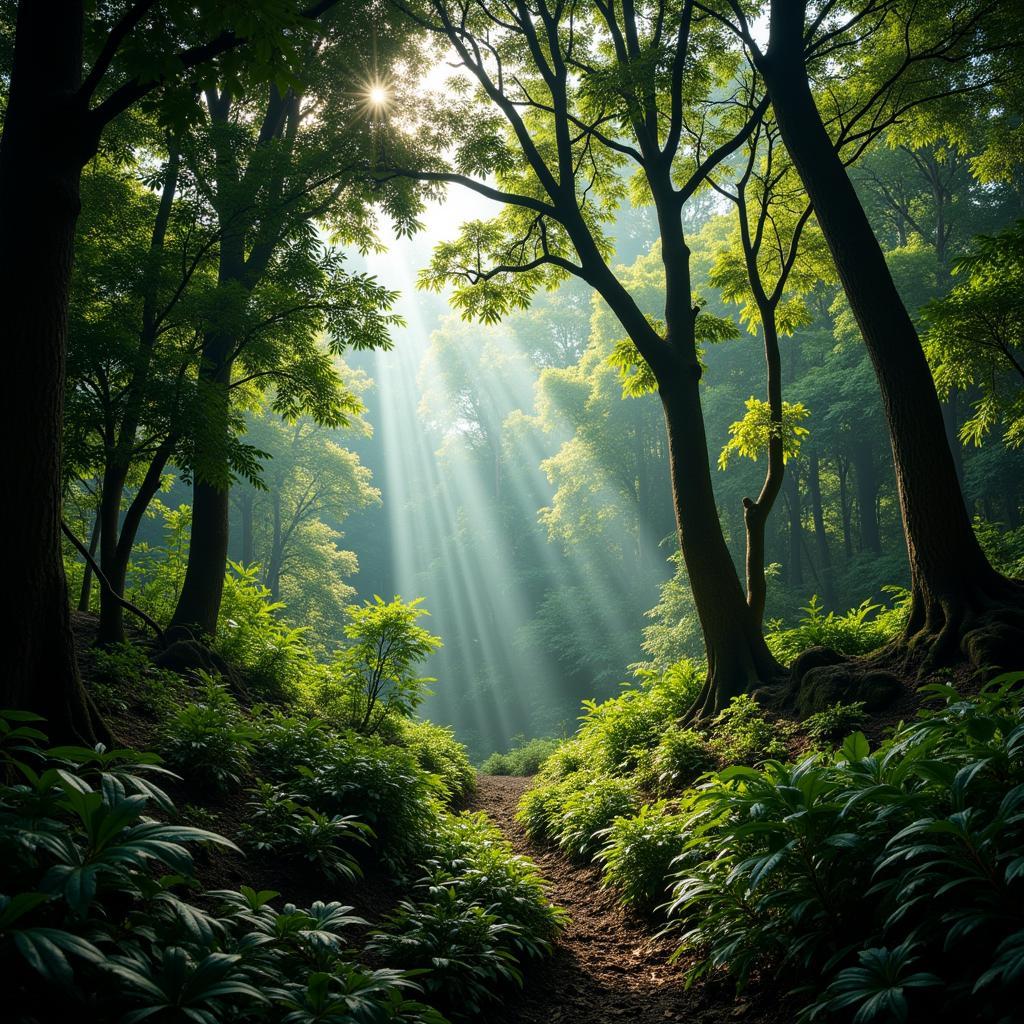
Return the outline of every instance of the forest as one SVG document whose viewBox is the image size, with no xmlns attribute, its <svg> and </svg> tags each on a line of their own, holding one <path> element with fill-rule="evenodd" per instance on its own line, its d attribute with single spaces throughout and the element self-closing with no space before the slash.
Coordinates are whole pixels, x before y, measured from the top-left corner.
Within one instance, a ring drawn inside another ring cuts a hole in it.
<svg viewBox="0 0 1024 1024">
<path fill-rule="evenodd" d="M 1020 1021 L 1024 986 L 1024 18 L 1011 0 L 0 0 L 0 291 L 8 360 L 0 384 L 8 431 L 0 708 L 0 940 L 5 1018 L 23 1024 L 658 1024 L 927 1024 Z"/>
</svg>

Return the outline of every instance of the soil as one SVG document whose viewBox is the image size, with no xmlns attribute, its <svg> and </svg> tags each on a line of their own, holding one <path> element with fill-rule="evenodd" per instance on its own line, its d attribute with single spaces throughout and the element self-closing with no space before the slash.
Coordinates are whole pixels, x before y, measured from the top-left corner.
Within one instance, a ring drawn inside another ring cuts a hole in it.
<svg viewBox="0 0 1024 1024">
<path fill-rule="evenodd" d="M 668 963 L 676 945 L 671 936 L 657 937 L 658 925 L 619 907 L 614 893 L 602 887 L 598 868 L 573 864 L 558 852 L 532 844 L 514 817 L 518 801 L 532 778 L 481 776 L 468 809 L 487 812 L 518 852 L 534 861 L 549 884 L 549 897 L 569 912 L 571 921 L 556 944 L 553 957 L 540 964 L 528 964 L 523 991 L 509 995 L 498 1010 L 488 1011 L 485 1024 L 657 1024 L 664 1021 L 691 1024 L 780 1024 L 794 1019 L 778 992 L 760 981 L 738 996 L 729 981 L 698 983 L 687 991 L 683 977 L 686 963 Z"/>
</svg>

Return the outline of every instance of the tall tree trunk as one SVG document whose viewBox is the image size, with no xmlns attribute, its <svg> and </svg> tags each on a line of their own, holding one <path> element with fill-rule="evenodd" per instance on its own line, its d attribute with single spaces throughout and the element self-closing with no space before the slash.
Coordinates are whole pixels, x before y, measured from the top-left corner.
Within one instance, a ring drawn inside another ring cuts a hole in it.
<svg viewBox="0 0 1024 1024">
<path fill-rule="evenodd" d="M 674 503 L 681 548 L 703 634 L 708 662 L 708 680 L 700 699 L 699 712 L 712 715 L 726 706 L 733 697 L 779 675 L 780 668 L 770 653 L 746 598 L 721 529 L 708 462 L 706 439 L 697 379 L 692 372 L 683 371 L 671 385 L 662 385 L 660 393 L 666 419 Z"/>
<path fill-rule="evenodd" d="M 92 581 L 92 567 L 87 561 L 84 566 L 83 577 L 78 603 L 78 611 L 88 613 L 91 601 Z M 89 555 L 94 557 L 99 543 L 100 527 L 100 517 L 97 509 L 88 546 Z"/>
<path fill-rule="evenodd" d="M 178 440 L 177 435 L 171 435 L 160 444 L 153 456 L 137 492 L 126 510 L 119 528 L 121 493 L 120 488 L 106 513 L 113 517 L 114 532 L 112 545 L 100 567 L 114 594 L 124 597 L 128 566 L 139 528 L 146 511 L 159 489 L 163 472 Z M 101 588 L 101 603 L 100 620 L 97 639 L 102 645 L 120 644 L 125 639 L 123 607 L 106 588 Z"/>
<path fill-rule="evenodd" d="M 54 739 L 93 742 L 106 732 L 82 689 L 75 653 L 61 543 L 61 450 L 68 306 L 76 221 L 80 207 L 80 172 L 96 145 L 86 130 L 85 111 L 75 95 L 81 77 L 83 17 L 82 3 L 61 0 L 48 4 L 22 2 L 18 8 L 15 50 L 0 148 L 0 306 L 3 310 L 6 365 L 0 380 L 0 396 L 6 419 L 5 485 L 9 523 L 2 611 L 4 663 L 0 699 L 4 707 L 28 709 L 48 718 L 47 728 Z"/>
<path fill-rule="evenodd" d="M 136 452 L 137 436 L 150 383 L 150 370 L 157 341 L 157 311 L 161 263 L 169 223 L 179 179 L 180 154 L 176 144 L 171 142 L 161 196 L 151 234 L 141 322 L 131 376 L 125 393 L 124 414 L 113 450 L 108 453 L 104 473 L 100 518 L 100 567 L 114 593 L 101 588 L 101 608 L 98 641 L 106 645 L 124 642 L 123 606 L 115 597 L 123 597 L 127 569 L 141 517 L 159 488 L 160 477 L 170 455 L 173 439 L 167 439 L 157 449 L 122 527 L 120 520 L 124 489 Z"/>
<path fill-rule="evenodd" d="M 830 549 L 825 525 L 821 492 L 819 456 L 816 450 L 811 449 L 808 459 L 808 489 L 810 498 L 818 558 L 821 569 L 820 575 L 825 603 L 830 609 L 835 607 L 835 592 Z"/>
<path fill-rule="evenodd" d="M 265 572 L 265 583 L 271 595 L 272 600 L 276 602 L 279 598 L 281 565 L 283 560 L 283 543 L 280 493 L 276 489 L 271 496 L 273 518 L 271 548 Z"/>
<path fill-rule="evenodd" d="M 953 387 L 947 400 L 942 406 L 943 421 L 946 433 L 946 437 L 954 463 L 957 479 L 962 491 L 964 484 L 963 447 L 959 435 L 960 424 L 959 415 L 959 390 Z"/>
<path fill-rule="evenodd" d="M 229 538 L 230 488 L 228 482 L 227 450 L 228 442 L 232 339 L 219 330 L 206 335 L 199 376 L 200 384 L 205 393 L 203 424 L 194 437 L 196 453 L 193 488 L 192 520 L 187 567 L 178 601 L 168 631 L 168 640 L 190 637 L 211 639 L 215 636 L 226 570 Z"/>
<path fill-rule="evenodd" d="M 753 500 L 746 496 L 743 501 L 746 542 L 746 573 L 747 601 L 758 627 L 762 627 L 766 601 L 765 558 L 765 532 L 767 520 L 783 484 L 785 472 L 784 443 L 781 428 L 783 420 L 781 362 L 774 308 L 770 309 L 764 303 L 761 312 L 765 351 L 767 391 L 770 421 L 774 428 L 769 435 L 767 472 L 758 498 Z"/>
<path fill-rule="evenodd" d="M 860 549 L 877 554 L 882 553 L 881 540 L 877 512 L 877 498 L 879 486 L 877 467 L 870 441 L 866 439 L 857 439 L 852 447 L 851 458 L 854 471 L 854 480 L 858 512 Z"/>
<path fill-rule="evenodd" d="M 963 650 L 974 660 L 994 660 L 1000 665 L 1021 627 L 1024 587 L 993 571 L 978 544 L 967 513 L 945 433 L 939 400 L 917 333 L 894 284 L 880 246 L 818 112 L 808 78 L 804 52 L 805 4 L 796 0 L 772 0 L 768 51 L 757 60 L 768 89 L 780 132 L 810 198 L 862 334 L 879 383 L 890 435 L 911 571 L 912 603 L 906 634 L 910 647 L 924 649 L 928 666 L 947 660 Z M 977 628 L 987 635 L 968 636 Z"/>
</svg>

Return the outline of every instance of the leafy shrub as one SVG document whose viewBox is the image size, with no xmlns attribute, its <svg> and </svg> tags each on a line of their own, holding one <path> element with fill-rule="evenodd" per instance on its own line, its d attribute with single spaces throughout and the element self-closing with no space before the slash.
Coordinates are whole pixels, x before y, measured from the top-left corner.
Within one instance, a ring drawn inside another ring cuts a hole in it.
<svg viewBox="0 0 1024 1024">
<path fill-rule="evenodd" d="M 294 779 L 300 766 L 311 767 L 324 759 L 331 745 L 331 734 L 322 721 L 313 717 L 289 715 L 276 709 L 259 708 L 254 724 L 253 749 L 253 762 L 261 774 L 279 780 Z"/>
<path fill-rule="evenodd" d="M 742 694 L 735 697 L 712 721 L 709 728 L 710 736 L 710 747 L 724 765 L 752 763 L 768 757 L 784 757 L 787 751 L 785 739 L 794 729 L 787 723 L 772 723 L 765 719 L 761 707 L 750 694 Z"/>
<path fill-rule="evenodd" d="M 652 756 L 650 772 L 655 789 L 662 792 L 676 792 L 705 772 L 715 767 L 715 761 L 709 741 L 700 733 L 693 729 L 671 728 L 662 735 Z"/>
<path fill-rule="evenodd" d="M 694 801 L 689 842 L 676 878 L 672 911 L 682 930 L 682 947 L 700 953 L 689 977 L 724 966 L 743 982 L 758 965 L 773 965 L 810 986 L 804 1019 L 818 1019 L 844 1007 L 863 1022 L 898 1018 L 907 1006 L 925 1018 L 937 1008 L 928 1002 L 931 989 L 941 990 L 942 1012 L 952 1019 L 1012 1020 L 1024 975 L 1024 736 L 1024 702 L 1018 689 L 1023 673 L 990 684 L 977 698 L 965 699 L 947 686 L 925 688 L 946 706 L 921 714 L 873 753 L 861 734 L 852 734 L 834 756 L 813 755 L 792 766 L 770 761 L 759 770 L 746 767 L 727 768 L 702 786 Z"/>
<path fill-rule="evenodd" d="M 128 642 L 105 648 L 96 648 L 92 653 L 94 671 L 90 689 L 100 707 L 108 713 L 136 710 L 158 720 L 165 718 L 181 703 L 185 689 L 184 679 L 174 672 L 157 669 L 150 661 L 145 651 Z"/>
<path fill-rule="evenodd" d="M 539 778 L 548 781 L 560 781 L 581 770 L 587 765 L 587 750 L 580 738 L 573 738 L 560 743 L 542 764 L 538 771 Z"/>
<path fill-rule="evenodd" d="M 766 640 L 771 651 L 780 662 L 787 664 L 802 651 L 814 646 L 825 646 L 847 655 L 865 654 L 882 646 L 900 634 L 909 610 L 909 593 L 902 588 L 885 587 L 894 600 L 890 608 L 867 600 L 856 608 L 839 615 L 832 611 L 825 613 L 816 594 L 802 610 L 805 614 L 793 628 L 770 630 L 766 635 Z"/>
<path fill-rule="evenodd" d="M 443 786 L 446 799 L 450 802 L 456 802 L 465 798 L 475 787 L 475 773 L 465 748 L 455 737 L 452 730 L 426 721 L 403 721 L 398 732 L 399 742 L 409 750 L 423 770 L 438 777 Z"/>
<path fill-rule="evenodd" d="M 398 868 L 416 863 L 423 853 L 425 840 L 440 812 L 444 788 L 439 781 L 422 770 L 411 752 L 374 737 L 361 736 L 354 733 L 337 733 L 324 756 L 314 767 L 299 766 L 295 780 L 310 805 L 325 814 L 350 816 L 369 825 L 377 836 L 372 848 L 373 855 L 388 865 Z M 280 780 L 292 784 L 288 778 Z"/>
<path fill-rule="evenodd" d="M 560 847 L 575 858 L 584 858 L 594 853 L 600 844 L 599 833 L 617 817 L 628 815 L 634 811 L 638 802 L 634 786 L 629 780 L 605 777 L 597 777 L 581 788 L 569 792 L 557 813 L 555 820 L 555 837 Z"/>
<path fill-rule="evenodd" d="M 583 701 L 585 711 L 579 733 L 580 740 L 589 751 L 588 762 L 594 769 L 613 773 L 630 771 L 638 765 L 640 752 L 656 747 L 663 731 L 690 708 L 700 684 L 700 673 L 697 666 L 689 662 L 680 662 L 663 674 L 643 674 L 640 687 L 626 689 L 618 696 L 599 704 L 592 701 Z"/>
<path fill-rule="evenodd" d="M 236 702 L 221 684 L 208 678 L 202 701 L 184 706 L 166 722 L 160 746 L 169 765 L 180 772 L 192 787 L 207 787 L 222 792 L 240 784 L 241 777 L 249 770 L 249 756 L 252 749 L 255 732 L 243 717 Z"/>
<path fill-rule="evenodd" d="M 241 673 L 247 690 L 261 699 L 280 701 L 295 697 L 302 677 L 311 667 L 313 659 L 305 638 L 306 627 L 292 627 L 281 614 L 285 607 L 284 603 L 272 601 L 271 591 L 259 581 L 259 567 L 228 562 L 214 648 L 230 665 Z"/>
<path fill-rule="evenodd" d="M 837 702 L 824 710 L 811 715 L 802 722 L 803 727 L 811 739 L 819 741 L 836 741 L 863 726 L 867 719 L 863 702 L 855 702 L 848 704 Z"/>
<path fill-rule="evenodd" d="M 336 815 L 331 818 L 303 803 L 301 795 L 286 792 L 279 786 L 261 782 L 252 791 L 252 799 L 247 803 L 248 819 L 242 829 L 242 838 L 252 849 L 307 863 L 329 879 L 354 881 L 361 873 L 356 858 L 345 848 L 361 842 L 365 844 L 371 829 L 349 816 Z"/>
<path fill-rule="evenodd" d="M 432 894 L 440 887 L 454 888 L 462 901 L 497 909 L 502 919 L 511 922 L 521 929 L 514 944 L 517 950 L 533 955 L 544 950 L 565 922 L 566 914 L 550 903 L 546 896 L 546 884 L 532 862 L 514 854 L 509 844 L 485 814 L 444 815 L 428 840 L 430 856 L 422 866 L 428 874 L 423 884 Z"/>
<path fill-rule="evenodd" d="M 634 817 L 617 817 L 610 827 L 598 834 L 604 845 L 594 858 L 602 863 L 604 872 L 603 884 L 617 889 L 622 903 L 646 912 L 667 901 L 670 887 L 670 866 L 682 851 L 687 837 L 688 815 L 671 813 L 668 805 L 664 801 L 649 805 L 643 805 Z"/>
<path fill-rule="evenodd" d="M 278 701 L 295 696 L 303 674 L 311 670 L 313 659 L 305 637 L 306 629 L 292 627 L 281 614 L 285 606 L 272 600 L 270 591 L 259 581 L 259 568 L 231 562 L 227 567 L 216 635 L 212 642 L 217 652 L 242 675 L 247 689 L 260 698 Z M 128 573 L 127 596 L 160 623 L 170 621 L 184 580 L 187 564 L 192 511 L 187 504 L 172 510 L 155 499 L 150 509 L 163 520 L 164 536 L 162 545 L 142 543 L 136 547 Z"/>
<path fill-rule="evenodd" d="M 483 774 L 505 776 L 528 776 L 536 774 L 542 765 L 559 747 L 562 741 L 554 738 L 535 738 L 528 740 L 522 735 L 513 738 L 510 748 L 506 753 L 494 753 L 483 762 L 480 769 Z"/>
<path fill-rule="evenodd" d="M 408 718 L 429 694 L 428 685 L 435 680 L 415 675 L 415 666 L 441 645 L 441 640 L 418 625 L 418 618 L 430 614 L 420 606 L 422 599 L 406 602 L 397 597 L 388 603 L 376 596 L 374 601 L 348 607 L 349 621 L 343 630 L 349 643 L 338 652 L 332 672 L 319 674 L 311 694 L 317 713 L 335 725 L 369 735 L 377 733 L 390 718 Z"/>
<path fill-rule="evenodd" d="M 226 839 L 201 829 L 154 820 L 145 814 L 151 802 L 173 817 L 175 808 L 153 779 L 162 772 L 152 755 L 69 747 L 43 752 L 44 736 L 28 713 L 4 712 L 0 717 L 0 845 L 6 895 L 0 896 L 0 954 L 8 966 L 4 1010 L 17 1020 L 188 1020 L 206 1024 L 228 1019 L 263 1022 L 328 1020 L 402 1021 L 408 1024 L 444 1024 L 438 1012 L 409 998 L 420 988 L 400 971 L 369 969 L 356 964 L 344 938 L 347 928 L 365 923 L 337 903 L 272 909 L 273 892 L 216 892 L 202 908 L 176 893 L 191 881 L 195 844 L 233 846 Z"/>
<path fill-rule="evenodd" d="M 375 933 L 367 948 L 386 962 L 425 971 L 421 981 L 429 994 L 438 997 L 444 1010 L 474 1020 L 484 1007 L 495 999 L 497 985 L 513 983 L 522 986 L 522 977 L 515 954 L 509 945 L 519 930 L 482 906 L 463 903 L 454 889 L 442 887 L 433 900 L 419 904 L 404 902 L 386 920 L 385 930 Z"/>
</svg>

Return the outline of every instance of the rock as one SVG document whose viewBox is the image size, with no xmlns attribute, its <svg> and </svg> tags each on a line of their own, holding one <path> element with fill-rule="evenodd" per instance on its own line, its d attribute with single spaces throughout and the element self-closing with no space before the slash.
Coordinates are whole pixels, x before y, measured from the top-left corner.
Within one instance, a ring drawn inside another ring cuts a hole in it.
<svg viewBox="0 0 1024 1024">
<path fill-rule="evenodd" d="M 800 682 L 809 670 L 817 668 L 833 666 L 845 662 L 845 657 L 829 647 L 821 646 L 817 646 L 806 649 L 794 659 L 790 668 L 791 675 L 794 681 Z"/>
<path fill-rule="evenodd" d="M 803 718 L 837 703 L 863 702 L 867 711 L 876 712 L 889 707 L 903 691 L 903 685 L 894 674 L 881 670 L 859 671 L 848 663 L 821 666 L 808 669 L 800 681 L 796 699 L 797 709 Z"/>
</svg>

